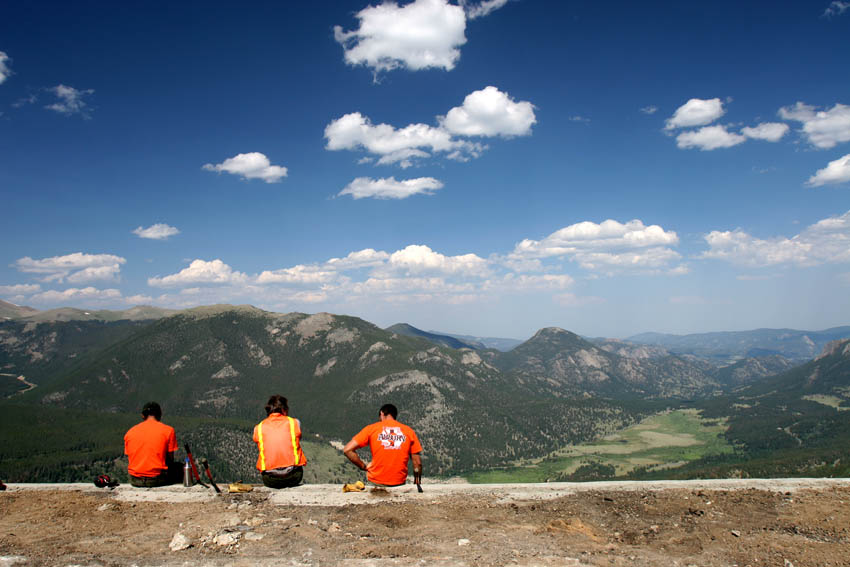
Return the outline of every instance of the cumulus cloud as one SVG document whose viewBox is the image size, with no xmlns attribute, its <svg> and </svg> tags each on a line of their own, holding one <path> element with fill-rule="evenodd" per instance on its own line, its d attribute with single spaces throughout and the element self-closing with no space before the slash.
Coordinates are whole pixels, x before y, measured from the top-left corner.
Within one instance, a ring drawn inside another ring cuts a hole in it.
<svg viewBox="0 0 850 567">
<path fill-rule="evenodd" d="M 461 0 L 460 4 L 464 9 L 468 18 L 471 20 L 486 16 L 507 4 L 507 0 L 483 0 L 477 3 Z"/>
<path fill-rule="evenodd" d="M 466 96 L 462 106 L 453 108 L 443 117 L 438 118 L 442 127 L 453 134 L 465 136 L 522 136 L 531 134 L 531 128 L 536 122 L 533 105 L 528 101 L 515 102 L 505 93 L 493 86 L 488 86 L 481 90 L 473 92 Z"/>
<path fill-rule="evenodd" d="M 147 239 L 164 240 L 181 232 L 176 228 L 163 223 L 157 223 L 146 228 L 140 226 L 131 232 L 142 238 Z"/>
<path fill-rule="evenodd" d="M 846 1 L 838 0 L 833 0 L 826 9 L 823 15 L 824 17 L 828 17 L 839 16 L 845 12 L 850 6 L 850 2 Z"/>
<path fill-rule="evenodd" d="M 727 131 L 726 126 L 716 125 L 714 126 L 706 126 L 695 131 L 683 132 L 677 136 L 677 146 L 682 149 L 697 148 L 703 151 L 708 151 L 723 148 L 729 148 L 740 144 L 746 141 L 747 137 Z"/>
<path fill-rule="evenodd" d="M 645 226 L 641 221 L 636 219 L 623 224 L 610 219 L 598 224 L 587 221 L 568 226 L 557 231 L 540 241 L 525 239 L 515 246 L 514 255 L 522 257 L 535 257 L 540 258 L 569 255 L 584 250 L 611 250 L 644 248 L 658 246 L 669 246 L 678 244 L 678 237 L 674 231 L 666 231 L 658 225 Z"/>
<path fill-rule="evenodd" d="M 48 90 L 57 97 L 58 101 L 52 104 L 46 106 L 46 108 L 67 116 L 79 114 L 85 118 L 89 117 L 89 113 L 88 106 L 84 98 L 94 93 L 93 89 L 80 90 L 61 84 Z"/>
<path fill-rule="evenodd" d="M 438 297 L 445 294 L 472 293 L 476 289 L 471 283 L 460 283 L 448 282 L 442 277 L 434 276 L 432 277 L 371 277 L 362 282 L 355 283 L 350 288 L 352 294 L 357 296 L 372 295 L 394 295 L 401 299 L 411 294 L 418 300 L 424 299 L 421 294 L 425 293 L 430 297 Z"/>
<path fill-rule="evenodd" d="M 369 248 L 349 253 L 345 258 L 332 258 L 327 261 L 326 266 L 340 271 L 357 269 L 380 266 L 386 263 L 390 256 L 387 252 L 374 250 Z"/>
<path fill-rule="evenodd" d="M 62 304 L 69 301 L 90 300 L 117 300 L 122 298 L 120 291 L 116 289 L 99 289 L 92 287 L 84 288 L 70 288 L 62 291 L 50 290 L 39 293 L 32 296 L 31 300 L 38 303 Z"/>
<path fill-rule="evenodd" d="M 271 271 L 264 271 L 257 277 L 257 283 L 263 284 L 272 283 L 299 284 L 318 284 L 330 282 L 337 277 L 337 271 L 323 269 L 316 266 L 299 265 L 289 268 Z"/>
<path fill-rule="evenodd" d="M 598 224 L 587 221 L 565 227 L 540 240 L 525 239 L 516 245 L 514 250 L 503 264 L 507 265 L 522 259 L 564 257 L 578 263 L 583 269 L 610 274 L 618 272 L 648 272 L 657 273 L 665 270 L 670 274 L 681 273 L 682 267 L 671 267 L 672 263 L 679 261 L 681 256 L 669 247 L 677 245 L 679 240 L 675 231 L 666 231 L 658 225 L 645 226 L 640 220 L 633 220 L 624 224 L 610 219 Z"/>
<path fill-rule="evenodd" d="M 565 274 L 550 274 L 534 275 L 509 273 L 500 278 L 486 281 L 482 287 L 485 291 L 508 292 L 523 292 L 553 290 L 561 290 L 570 286 L 574 283 L 574 279 L 570 276 Z"/>
<path fill-rule="evenodd" d="M 827 184 L 837 184 L 850 182 L 850 154 L 849 154 L 828 163 L 826 167 L 817 171 L 806 183 L 811 186 L 821 186 Z"/>
<path fill-rule="evenodd" d="M 841 143 L 850 141 L 850 106 L 837 103 L 830 109 L 818 111 L 815 107 L 798 101 L 795 105 L 781 108 L 778 113 L 782 119 L 797 121 L 802 123 L 802 131 L 812 145 L 822 149 L 829 149 Z"/>
<path fill-rule="evenodd" d="M 366 177 L 361 177 L 355 179 L 344 188 L 338 195 L 350 195 L 355 199 L 369 198 L 384 199 L 403 199 L 418 194 L 430 195 L 443 187 L 443 183 L 431 177 L 418 178 L 398 181 L 393 177 L 381 179 L 373 179 Z"/>
<path fill-rule="evenodd" d="M 219 164 L 204 164 L 203 169 L 208 171 L 225 172 L 241 176 L 244 180 L 257 179 L 261 179 L 267 183 L 273 183 L 278 182 L 288 174 L 287 168 L 282 166 L 272 165 L 268 157 L 259 152 L 251 152 L 249 153 L 243 153 L 227 159 Z"/>
<path fill-rule="evenodd" d="M 72 254 L 41 259 L 36 259 L 25 257 L 18 259 L 13 266 L 21 272 L 29 273 L 44 274 L 43 281 L 63 281 L 67 276 L 70 281 L 82 282 L 97 279 L 114 279 L 120 271 L 120 265 L 126 263 L 126 259 L 118 256 L 107 254 L 87 254 L 78 252 Z"/>
<path fill-rule="evenodd" d="M 459 47 L 466 43 L 465 33 L 466 17 L 462 7 L 450 4 L 447 0 L 417 0 L 401 7 L 394 2 L 384 2 L 377 6 L 370 6 L 355 14 L 360 24 L 358 29 L 346 32 L 341 26 L 334 26 L 334 38 L 344 48 L 344 60 L 350 65 L 364 65 L 377 72 L 403 68 L 414 70 L 433 68 L 452 70 L 461 56 Z"/>
<path fill-rule="evenodd" d="M 155 287 L 164 287 L 186 285 L 201 283 L 222 284 L 240 284 L 245 283 L 249 280 L 245 274 L 235 271 L 228 265 L 218 259 L 211 261 L 196 259 L 186 268 L 175 274 L 162 277 L 153 277 L 148 279 L 148 284 Z"/>
<path fill-rule="evenodd" d="M 754 127 L 746 127 L 742 128 L 741 133 L 748 138 L 763 140 L 771 142 L 777 142 L 787 133 L 790 128 L 787 124 L 781 123 L 761 123 Z"/>
<path fill-rule="evenodd" d="M 455 136 L 502 137 L 529 135 L 531 127 L 536 121 L 531 103 L 524 101 L 516 102 L 506 93 L 499 91 L 496 87 L 488 86 L 467 96 L 462 106 L 453 108 L 446 115 L 437 117 L 438 127 L 417 123 L 398 129 L 388 124 L 373 124 L 370 119 L 357 112 L 350 113 L 330 122 L 325 128 L 326 148 L 330 150 L 363 150 L 380 157 L 376 164 L 383 165 L 398 163 L 403 167 L 409 167 L 415 159 L 429 158 L 433 153 L 444 152 L 447 159 L 463 161 L 480 156 L 487 147 L 480 143 L 456 138 Z"/>
<path fill-rule="evenodd" d="M 5 52 L 0 51 L 0 84 L 6 81 L 12 73 L 7 64 L 10 59 Z"/>
<path fill-rule="evenodd" d="M 780 236 L 765 239 L 757 238 L 739 229 L 731 231 L 713 231 L 704 237 L 709 249 L 700 257 L 725 261 L 738 265 L 756 267 L 784 265 L 811 266 L 827 263 L 841 263 L 850 262 L 850 211 L 840 216 L 824 219 L 808 227 L 799 234 L 789 238 Z"/>
<path fill-rule="evenodd" d="M 439 253 L 424 245 L 410 245 L 389 255 L 389 267 L 403 271 L 409 274 L 416 274 L 426 272 L 440 272 L 449 274 L 482 275 L 486 273 L 488 265 L 487 261 L 474 254 L 469 254 L 454 256 L 447 256 Z"/>
<path fill-rule="evenodd" d="M 670 130 L 689 127 L 706 125 L 716 120 L 725 114 L 723 103 L 719 98 L 707 99 L 702 99 L 692 98 L 676 110 L 673 116 L 666 121 L 665 129 Z"/>
<path fill-rule="evenodd" d="M 32 294 L 41 291 L 41 286 L 37 284 L 17 284 L 15 285 L 6 285 L 0 286 L 0 294 L 20 296 Z"/>
</svg>

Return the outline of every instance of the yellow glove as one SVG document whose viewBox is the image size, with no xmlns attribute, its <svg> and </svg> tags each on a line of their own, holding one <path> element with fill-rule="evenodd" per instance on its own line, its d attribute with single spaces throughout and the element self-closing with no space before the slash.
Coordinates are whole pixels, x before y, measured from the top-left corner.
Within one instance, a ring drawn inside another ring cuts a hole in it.
<svg viewBox="0 0 850 567">
<path fill-rule="evenodd" d="M 342 491 L 345 493 L 354 491 L 359 492 L 365 490 L 365 485 L 362 481 L 358 481 L 352 484 L 348 483 L 343 485 Z"/>
<path fill-rule="evenodd" d="M 253 491 L 253 486 L 249 485 L 250 484 L 245 484 L 240 481 L 238 482 L 229 484 L 228 491 L 230 493 L 234 493 L 249 492 Z"/>
</svg>

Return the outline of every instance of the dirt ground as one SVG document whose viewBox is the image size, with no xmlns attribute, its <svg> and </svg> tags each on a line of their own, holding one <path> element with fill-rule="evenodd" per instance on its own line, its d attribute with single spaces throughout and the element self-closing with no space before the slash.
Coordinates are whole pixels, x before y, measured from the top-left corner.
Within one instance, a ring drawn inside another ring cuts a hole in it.
<svg viewBox="0 0 850 567">
<path fill-rule="evenodd" d="M 0 567 L 15 565 L 84 566 L 271 565 L 448 566 L 740 566 L 850 566 L 850 487 L 846 483 L 788 490 L 741 487 L 710 489 L 682 484 L 667 488 L 632 486 L 628 489 L 590 487 L 568 494 L 540 499 L 502 498 L 497 487 L 485 492 L 457 488 L 445 493 L 427 488 L 422 495 L 410 490 L 402 499 L 381 491 L 341 495 L 341 487 L 326 487 L 340 502 L 336 505 L 292 505 L 267 491 L 216 496 L 201 493 L 201 499 L 161 501 L 133 497 L 135 489 L 101 490 L 14 489 L 0 493 Z"/>
</svg>

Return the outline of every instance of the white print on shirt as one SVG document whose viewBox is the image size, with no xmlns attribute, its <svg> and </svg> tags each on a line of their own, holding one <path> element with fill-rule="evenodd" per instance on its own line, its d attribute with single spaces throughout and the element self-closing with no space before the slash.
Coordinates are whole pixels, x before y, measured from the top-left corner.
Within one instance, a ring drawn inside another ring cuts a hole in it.
<svg viewBox="0 0 850 567">
<path fill-rule="evenodd" d="M 406 438 L 400 427 L 384 427 L 378 437 L 378 439 L 381 443 L 384 449 L 393 450 L 400 449 Z"/>
</svg>

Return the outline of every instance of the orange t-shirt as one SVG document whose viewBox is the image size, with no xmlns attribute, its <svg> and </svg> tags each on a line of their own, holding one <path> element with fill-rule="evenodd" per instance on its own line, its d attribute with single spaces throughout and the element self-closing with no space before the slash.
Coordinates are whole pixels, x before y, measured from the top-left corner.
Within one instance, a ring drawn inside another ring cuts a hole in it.
<svg viewBox="0 0 850 567">
<path fill-rule="evenodd" d="M 259 453 L 256 468 L 261 471 L 298 465 L 302 466 L 307 463 L 300 444 L 301 432 L 299 420 L 274 412 L 254 428 L 253 439 L 257 444 Z"/>
<path fill-rule="evenodd" d="M 174 429 L 153 419 L 148 419 L 131 428 L 124 436 L 125 453 L 129 458 L 128 473 L 136 477 L 155 477 L 161 474 L 167 467 L 165 459 L 166 453 L 176 451 L 178 447 Z"/>
<path fill-rule="evenodd" d="M 360 431 L 353 439 L 360 448 L 369 445 L 372 455 L 372 460 L 367 472 L 367 480 L 374 483 L 389 486 L 394 486 L 404 484 L 407 478 L 409 456 L 423 451 L 421 445 L 413 429 L 392 419 L 388 419 L 367 426 Z"/>
</svg>

